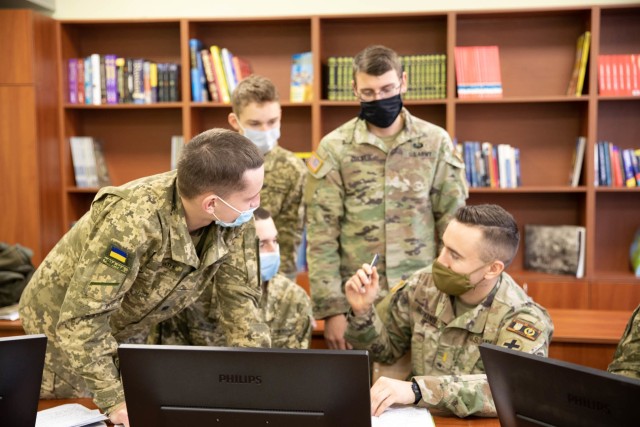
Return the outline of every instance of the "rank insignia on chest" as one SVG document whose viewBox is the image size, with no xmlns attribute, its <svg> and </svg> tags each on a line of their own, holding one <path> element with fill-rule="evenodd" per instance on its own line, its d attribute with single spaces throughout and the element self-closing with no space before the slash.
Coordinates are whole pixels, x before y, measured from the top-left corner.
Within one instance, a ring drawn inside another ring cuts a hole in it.
<svg viewBox="0 0 640 427">
<path fill-rule="evenodd" d="M 517 318 L 511 322 L 507 328 L 507 330 L 515 333 L 529 340 L 534 341 L 540 336 L 541 332 L 540 330 L 536 328 L 530 323 Z"/>
<path fill-rule="evenodd" d="M 315 173 L 320 169 L 324 162 L 324 160 L 319 157 L 316 152 L 313 152 L 307 160 L 306 164 L 309 169 L 312 173 Z"/>
</svg>

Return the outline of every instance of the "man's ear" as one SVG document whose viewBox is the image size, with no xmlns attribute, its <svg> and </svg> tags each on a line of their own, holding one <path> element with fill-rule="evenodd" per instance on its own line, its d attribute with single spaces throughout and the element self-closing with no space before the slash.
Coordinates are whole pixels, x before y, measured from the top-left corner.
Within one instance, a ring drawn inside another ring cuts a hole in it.
<svg viewBox="0 0 640 427">
<path fill-rule="evenodd" d="M 231 112 L 228 116 L 228 122 L 231 126 L 232 128 L 238 132 L 242 131 L 240 130 L 239 120 L 235 113 Z"/>
<path fill-rule="evenodd" d="M 407 74 L 404 70 L 402 73 L 401 80 L 401 87 L 400 92 L 405 94 L 408 88 L 408 81 Z"/>
<path fill-rule="evenodd" d="M 214 211 L 218 197 L 214 194 L 210 194 L 210 195 L 204 197 L 201 202 L 201 208 L 206 212 L 210 214 L 212 214 Z"/>
<path fill-rule="evenodd" d="M 504 271 L 505 267 L 505 266 L 503 262 L 499 260 L 496 260 L 491 263 L 489 271 L 485 274 L 485 279 L 490 279 L 494 278 L 498 276 Z"/>
</svg>

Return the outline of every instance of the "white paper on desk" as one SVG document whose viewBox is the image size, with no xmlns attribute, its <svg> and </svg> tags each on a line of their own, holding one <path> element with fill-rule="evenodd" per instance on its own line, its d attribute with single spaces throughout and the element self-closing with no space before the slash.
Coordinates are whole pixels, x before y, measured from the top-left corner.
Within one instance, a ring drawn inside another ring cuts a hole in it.
<svg viewBox="0 0 640 427">
<path fill-rule="evenodd" d="M 89 426 L 94 427 L 107 426 L 103 421 L 108 418 L 98 410 L 92 410 L 87 408 L 82 405 L 75 403 L 70 403 L 37 412 L 36 427 L 80 427 Z"/>
<path fill-rule="evenodd" d="M 427 408 L 422 408 L 414 406 L 391 406 L 383 414 L 378 417 L 372 416 L 372 427 L 395 427 L 399 426 L 408 427 L 435 427 L 435 424 Z"/>
</svg>

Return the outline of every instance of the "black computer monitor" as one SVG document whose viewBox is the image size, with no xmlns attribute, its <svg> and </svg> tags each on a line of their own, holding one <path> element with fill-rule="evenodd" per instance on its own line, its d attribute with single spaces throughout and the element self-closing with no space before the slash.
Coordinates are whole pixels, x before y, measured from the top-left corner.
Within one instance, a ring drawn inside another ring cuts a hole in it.
<svg viewBox="0 0 640 427">
<path fill-rule="evenodd" d="M 640 426 L 640 416 L 636 411 L 640 403 L 640 381 L 572 363 L 546 358 L 483 343 L 480 347 L 481 356 L 502 427 L 558 426 L 567 427 Z"/>
<path fill-rule="evenodd" d="M 45 335 L 39 334 L 4 338 L 0 338 L 0 425 L 18 427 L 31 427 L 35 425 L 45 357 L 47 339 Z"/>
<path fill-rule="evenodd" d="M 118 354 L 129 418 L 132 427 L 157 426 L 195 426 L 208 425 L 223 426 L 310 427 L 331 426 L 370 427 L 371 423 L 369 387 L 370 383 L 368 352 L 362 351 L 262 349 L 124 344 L 119 347 Z"/>
</svg>

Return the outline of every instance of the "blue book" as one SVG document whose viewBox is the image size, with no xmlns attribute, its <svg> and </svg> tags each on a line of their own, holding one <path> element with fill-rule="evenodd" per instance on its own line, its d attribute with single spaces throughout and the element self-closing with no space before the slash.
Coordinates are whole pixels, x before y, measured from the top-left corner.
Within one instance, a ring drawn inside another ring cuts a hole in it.
<svg viewBox="0 0 640 427">
<path fill-rule="evenodd" d="M 198 63 L 197 59 L 199 51 L 201 50 L 203 45 L 201 41 L 193 38 L 189 40 L 190 64 L 191 88 L 192 100 L 195 102 L 202 102 L 202 84 L 200 71 L 201 67 L 198 67 Z M 202 62 L 200 57 L 200 63 Z"/>
</svg>

